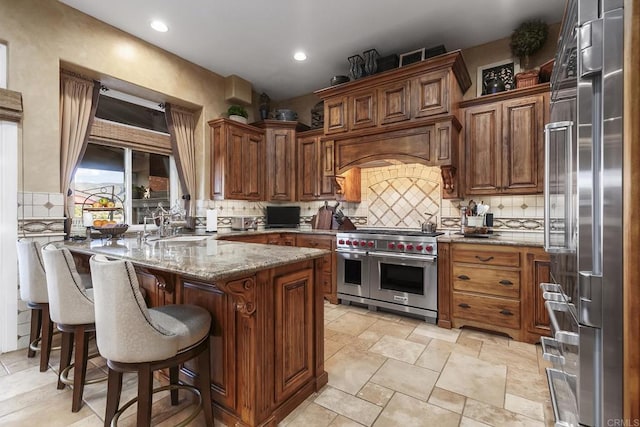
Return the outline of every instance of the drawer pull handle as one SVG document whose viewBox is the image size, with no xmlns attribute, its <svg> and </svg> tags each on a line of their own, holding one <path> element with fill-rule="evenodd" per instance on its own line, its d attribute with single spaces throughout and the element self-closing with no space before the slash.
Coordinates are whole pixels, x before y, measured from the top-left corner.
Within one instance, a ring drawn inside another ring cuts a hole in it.
<svg viewBox="0 0 640 427">
<path fill-rule="evenodd" d="M 470 305 L 466 303 L 461 303 L 457 305 L 460 307 L 463 308 L 470 308 Z"/>
<path fill-rule="evenodd" d="M 467 276 L 465 275 L 460 275 L 459 274 L 458 279 L 463 280 L 469 280 L 471 279 Z"/>
<path fill-rule="evenodd" d="M 498 282 L 501 283 L 499 284 L 506 286 L 512 286 L 513 284 L 514 283 L 508 280 L 504 279 Z"/>
<path fill-rule="evenodd" d="M 500 311 L 500 314 L 507 316 L 513 316 L 513 313 L 509 310 L 504 309 Z"/>
<path fill-rule="evenodd" d="M 490 256 L 486 258 L 484 258 L 478 255 L 474 256 L 479 260 L 483 262 L 488 262 L 495 258 L 492 256 Z"/>
</svg>

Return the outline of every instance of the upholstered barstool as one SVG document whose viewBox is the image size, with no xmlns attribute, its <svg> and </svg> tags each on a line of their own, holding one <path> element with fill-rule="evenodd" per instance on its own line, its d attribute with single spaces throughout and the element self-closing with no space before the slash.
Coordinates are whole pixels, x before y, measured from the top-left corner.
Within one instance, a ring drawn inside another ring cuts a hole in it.
<svg viewBox="0 0 640 427">
<path fill-rule="evenodd" d="M 31 320 L 29 345 L 27 354 L 29 358 L 34 357 L 37 350 L 40 349 L 40 371 L 44 372 L 48 369 L 53 331 L 53 323 L 50 318 L 49 309 L 49 301 L 44 267 L 40 252 L 41 248 L 37 241 L 17 241 L 17 250 L 21 298 L 31 310 Z"/>
<path fill-rule="evenodd" d="M 58 389 L 64 388 L 65 384 L 73 384 L 72 411 L 77 412 L 81 409 L 84 385 L 105 380 L 107 378 L 101 378 L 85 381 L 88 358 L 89 339 L 95 332 L 95 316 L 92 289 L 85 289 L 80 275 L 77 271 L 72 255 L 67 248 L 59 248 L 52 244 L 47 244 L 42 249 L 42 255 L 44 263 L 49 300 L 50 316 L 62 333 L 62 344 Z M 73 380 L 68 380 L 67 375 L 73 367 Z M 74 364 L 70 363 L 74 345 L 75 349 Z"/>
<path fill-rule="evenodd" d="M 210 360 L 209 337 L 211 325 L 211 316 L 205 309 L 192 305 L 170 305 L 148 309 L 141 294 L 135 271 L 131 263 L 123 260 L 110 261 L 98 254 L 89 259 L 94 289 L 96 320 L 96 339 L 101 355 L 107 359 L 108 373 L 108 392 L 104 426 L 115 425 L 120 414 L 137 400 L 137 427 L 149 426 L 151 417 L 152 393 L 162 390 L 171 389 L 171 404 L 178 404 L 178 388 L 187 388 L 194 392 L 198 389 L 178 383 L 179 365 L 198 356 L 198 375 L 195 381 L 199 384 L 199 394 L 207 425 L 213 426 L 210 381 Z M 138 372 L 138 396 L 119 408 L 123 372 Z M 170 385 L 153 390 L 153 371 L 168 368 L 170 373 Z M 185 425 L 197 416 L 199 408 L 180 425 Z"/>
</svg>

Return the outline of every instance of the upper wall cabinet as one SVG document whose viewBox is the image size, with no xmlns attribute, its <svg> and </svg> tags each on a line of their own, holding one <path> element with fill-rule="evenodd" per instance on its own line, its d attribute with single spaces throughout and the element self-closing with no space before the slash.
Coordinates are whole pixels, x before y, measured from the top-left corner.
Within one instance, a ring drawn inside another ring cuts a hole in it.
<svg viewBox="0 0 640 427">
<path fill-rule="evenodd" d="M 543 85 L 486 96 L 462 103 L 464 118 L 465 188 L 463 192 L 467 195 L 500 194 L 528 194 L 541 193 L 543 189 L 543 147 L 544 141 L 543 128 L 548 111 L 548 85 Z"/>
<path fill-rule="evenodd" d="M 211 158 L 211 198 L 215 200 L 227 199 L 250 200 L 264 200 L 265 139 L 263 130 L 226 119 L 216 119 L 209 122 L 212 143 Z"/>
<path fill-rule="evenodd" d="M 253 124 L 257 127 L 264 129 L 266 138 L 265 195 L 267 201 L 294 201 L 296 194 L 296 128 L 297 122 L 288 122 L 277 120 L 266 120 Z"/>
<path fill-rule="evenodd" d="M 355 81 L 323 89 L 315 92 L 324 101 L 325 115 L 324 138 L 333 140 L 335 153 L 335 174 L 341 174 L 352 168 L 381 159 L 398 159 L 402 161 L 419 163 L 431 166 L 455 166 L 448 171 L 455 171 L 457 167 L 458 133 L 461 127 L 458 118 L 458 105 L 471 83 L 468 71 L 459 50 L 423 61 L 363 78 Z"/>
</svg>

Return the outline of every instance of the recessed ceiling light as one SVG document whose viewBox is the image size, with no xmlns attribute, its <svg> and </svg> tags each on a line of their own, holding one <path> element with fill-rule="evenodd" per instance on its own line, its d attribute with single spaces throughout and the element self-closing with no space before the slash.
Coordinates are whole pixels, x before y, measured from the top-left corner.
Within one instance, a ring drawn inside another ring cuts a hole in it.
<svg viewBox="0 0 640 427">
<path fill-rule="evenodd" d="M 303 52 L 301 51 L 299 51 L 294 54 L 294 59 L 298 61 L 303 61 L 307 59 L 307 55 Z"/>
<path fill-rule="evenodd" d="M 166 32 L 168 31 L 168 27 L 164 22 L 157 20 L 155 20 L 151 22 L 150 25 L 153 29 L 159 32 Z"/>
</svg>

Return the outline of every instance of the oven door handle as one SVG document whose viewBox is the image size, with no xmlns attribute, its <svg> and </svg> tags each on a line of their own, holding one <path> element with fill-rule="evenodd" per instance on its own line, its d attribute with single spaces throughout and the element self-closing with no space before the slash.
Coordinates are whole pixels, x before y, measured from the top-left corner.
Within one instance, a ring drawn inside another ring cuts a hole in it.
<svg viewBox="0 0 640 427">
<path fill-rule="evenodd" d="M 348 250 L 344 250 L 336 249 L 336 253 L 350 254 L 359 255 L 365 255 L 368 253 L 365 251 L 360 251 Z"/>
<path fill-rule="evenodd" d="M 373 252 L 369 252 L 369 256 L 380 258 L 391 258 L 407 260 L 415 260 L 425 262 L 436 262 L 437 258 L 436 256 L 426 255 L 427 256 L 417 255 L 405 254 L 389 253 Z"/>
</svg>

